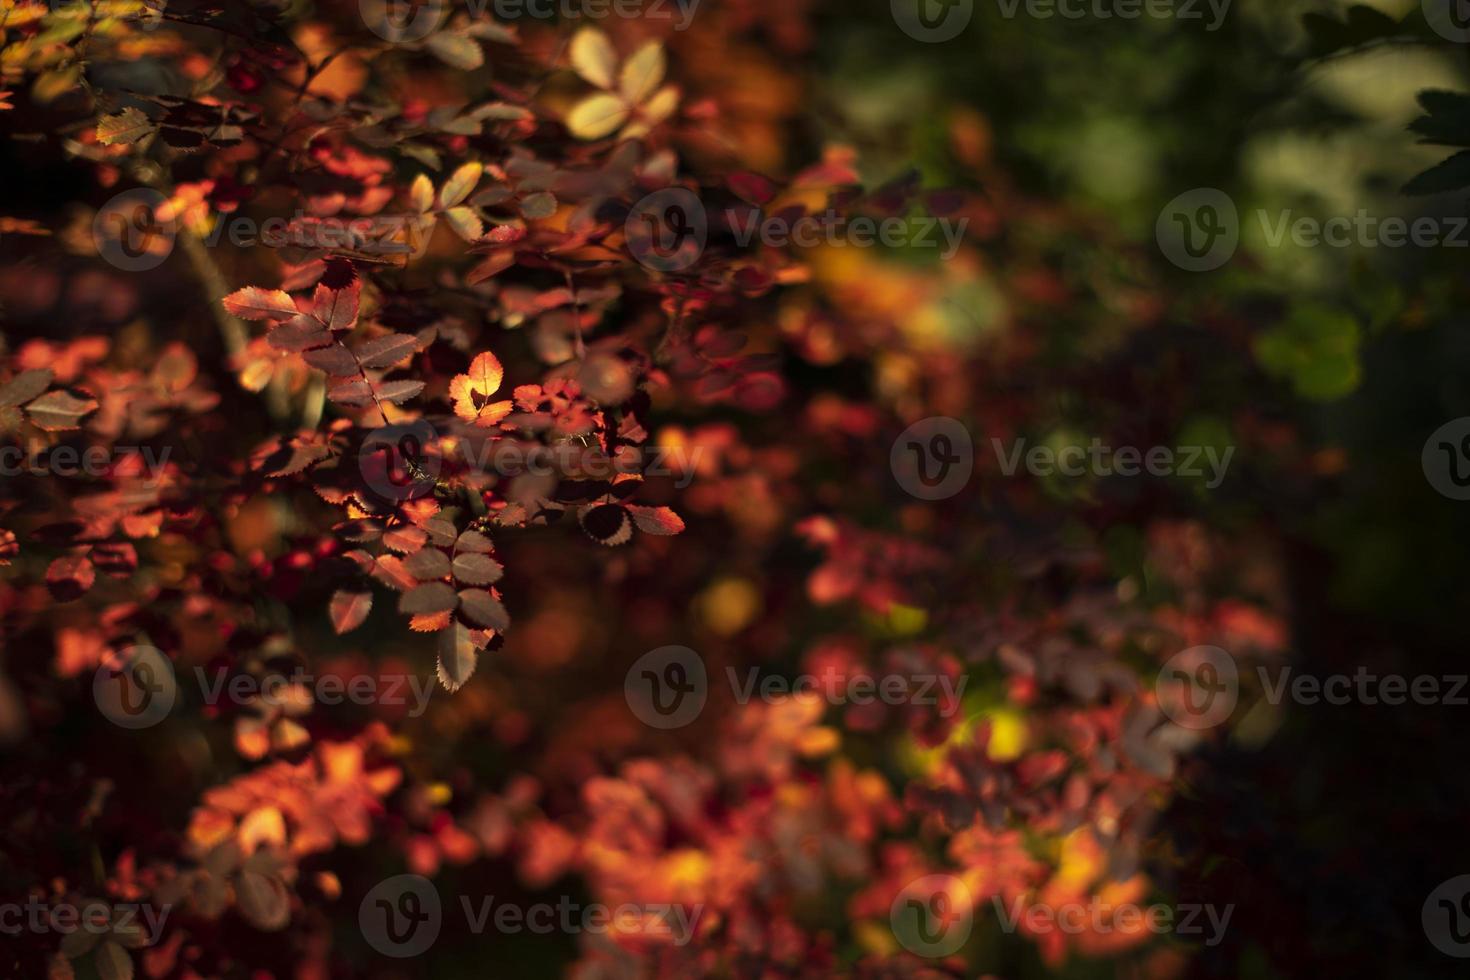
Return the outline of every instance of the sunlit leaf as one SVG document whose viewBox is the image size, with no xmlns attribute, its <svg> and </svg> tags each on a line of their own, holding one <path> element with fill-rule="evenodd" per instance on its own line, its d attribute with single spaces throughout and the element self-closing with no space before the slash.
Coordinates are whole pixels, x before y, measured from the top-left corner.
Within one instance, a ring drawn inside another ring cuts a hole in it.
<svg viewBox="0 0 1470 980">
<path fill-rule="evenodd" d="M 577 103 L 569 112 L 566 118 L 566 125 L 570 132 L 579 139 L 592 140 L 603 138 L 615 131 L 628 119 L 629 107 L 621 97 L 608 94 L 594 94 Z"/>
<path fill-rule="evenodd" d="M 604 89 L 612 89 L 614 82 L 614 75 L 617 64 L 617 57 L 610 40 L 604 32 L 594 27 L 584 27 L 574 36 L 570 46 L 569 56 L 573 67 L 582 78 L 594 85 Z"/>
</svg>

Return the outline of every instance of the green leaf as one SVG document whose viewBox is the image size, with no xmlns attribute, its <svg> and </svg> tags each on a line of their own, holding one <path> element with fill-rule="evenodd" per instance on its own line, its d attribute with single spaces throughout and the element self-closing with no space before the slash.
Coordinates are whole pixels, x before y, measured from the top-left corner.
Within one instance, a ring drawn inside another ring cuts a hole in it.
<svg viewBox="0 0 1470 980">
<path fill-rule="evenodd" d="M 1253 346 L 1256 359 L 1268 373 L 1289 379 L 1298 396 L 1315 401 L 1327 401 L 1343 397 L 1355 390 L 1361 379 L 1360 350 L 1361 330 L 1355 317 L 1347 312 L 1320 305 L 1307 305 L 1296 309 L 1282 324 L 1258 336 Z"/>
</svg>

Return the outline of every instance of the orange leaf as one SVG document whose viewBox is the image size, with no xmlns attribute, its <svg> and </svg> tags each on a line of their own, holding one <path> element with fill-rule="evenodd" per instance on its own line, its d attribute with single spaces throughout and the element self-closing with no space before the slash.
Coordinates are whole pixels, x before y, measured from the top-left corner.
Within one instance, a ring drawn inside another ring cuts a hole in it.
<svg viewBox="0 0 1470 980">
<path fill-rule="evenodd" d="M 467 373 L 455 376 L 451 382 L 449 392 L 457 416 L 463 420 L 485 426 L 493 425 L 510 413 L 511 405 L 510 401 L 490 402 L 490 397 L 500 388 L 504 374 L 502 366 L 493 353 L 483 352 L 474 358 Z"/>
<path fill-rule="evenodd" d="M 285 292 L 279 289 L 269 290 L 249 285 L 223 298 L 222 302 L 228 312 L 237 317 L 248 320 L 274 319 L 283 320 L 294 318 L 298 313 L 294 300 Z"/>
</svg>

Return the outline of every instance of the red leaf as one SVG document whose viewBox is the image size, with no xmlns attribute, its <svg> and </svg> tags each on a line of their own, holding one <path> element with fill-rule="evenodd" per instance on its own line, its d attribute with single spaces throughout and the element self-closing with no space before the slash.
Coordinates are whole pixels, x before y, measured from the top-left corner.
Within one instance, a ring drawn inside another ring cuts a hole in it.
<svg viewBox="0 0 1470 980">
<path fill-rule="evenodd" d="M 377 338 L 363 345 L 356 351 L 358 359 L 364 368 L 375 369 L 386 369 L 412 356 L 419 348 L 415 337 L 404 334 L 395 333 Z"/>
<path fill-rule="evenodd" d="M 646 533 L 657 535 L 676 535 L 685 530 L 685 525 L 681 518 L 669 507 L 649 507 L 629 505 L 628 509 L 637 527 Z"/>
<path fill-rule="evenodd" d="M 339 289 L 333 289 L 324 284 L 318 284 L 313 298 L 314 305 L 313 310 L 314 315 L 331 330 L 342 331 L 351 329 L 356 323 L 358 315 L 361 286 L 360 280 L 354 280 L 349 286 Z"/>
<path fill-rule="evenodd" d="M 329 612 L 336 633 L 343 634 L 360 626 L 370 612 L 373 600 L 371 592 L 354 592 L 343 589 L 334 593 L 329 605 Z"/>
<path fill-rule="evenodd" d="M 351 353 L 339 343 L 331 346 L 305 352 L 302 356 L 307 363 L 331 375 L 339 377 L 350 377 L 361 374 L 357 362 Z"/>
<path fill-rule="evenodd" d="M 299 315 L 274 329 L 267 335 L 267 341 L 271 347 L 290 352 L 302 352 L 325 346 L 333 341 L 332 335 L 313 316 Z"/>
<path fill-rule="evenodd" d="M 67 602 L 77 599 L 88 591 L 95 582 L 95 570 L 91 561 L 85 556 L 64 556 L 53 560 L 46 573 L 46 583 L 52 594 L 59 602 Z"/>
</svg>

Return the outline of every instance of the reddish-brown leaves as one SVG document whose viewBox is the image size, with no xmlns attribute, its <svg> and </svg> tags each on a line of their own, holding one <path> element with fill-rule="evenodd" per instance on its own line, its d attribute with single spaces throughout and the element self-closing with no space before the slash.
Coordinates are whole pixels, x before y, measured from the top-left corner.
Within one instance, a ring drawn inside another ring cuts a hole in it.
<svg viewBox="0 0 1470 980">
<path fill-rule="evenodd" d="M 26 416 L 39 428 L 49 431 L 62 431 L 78 428 L 84 417 L 97 410 L 98 402 L 89 397 L 79 397 L 64 390 L 54 390 L 30 402 L 25 407 Z"/>
</svg>

